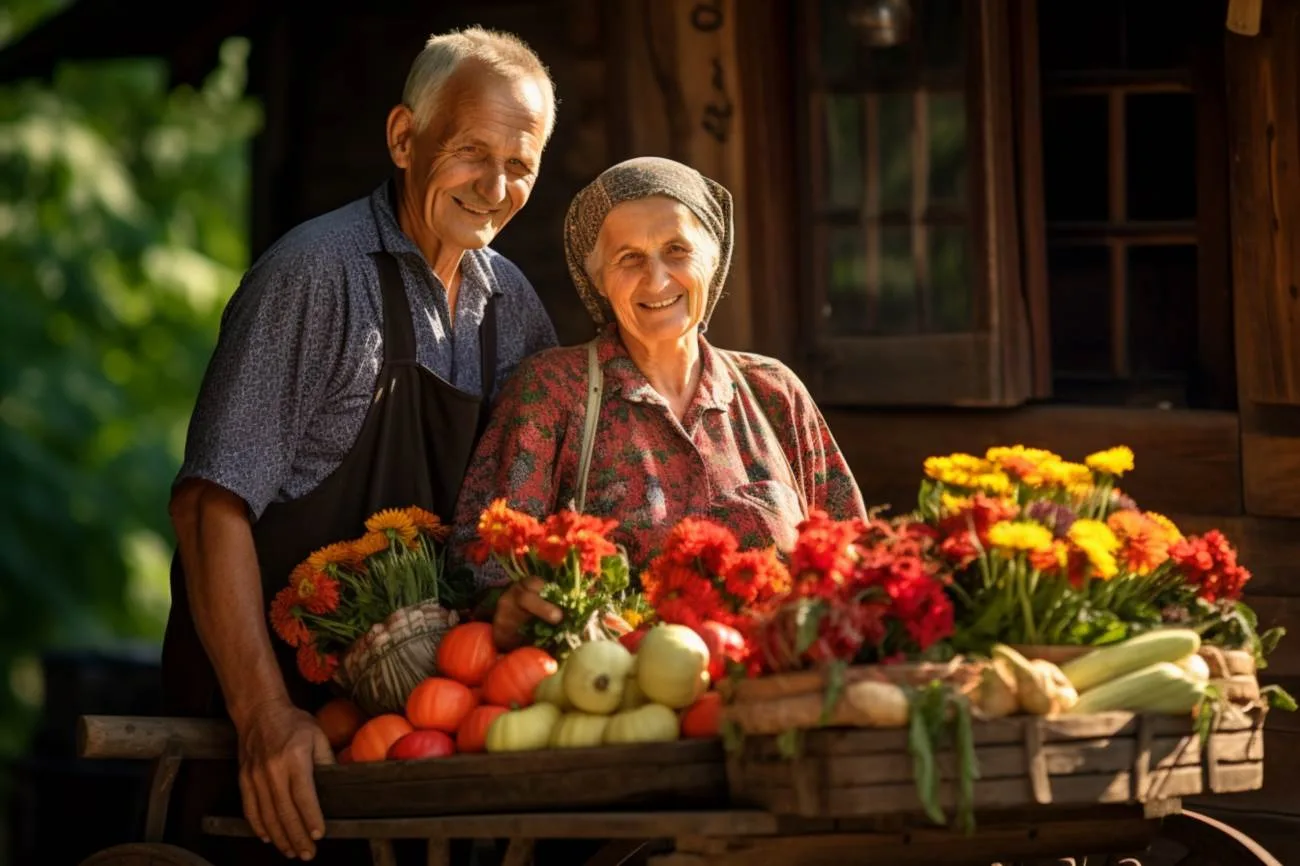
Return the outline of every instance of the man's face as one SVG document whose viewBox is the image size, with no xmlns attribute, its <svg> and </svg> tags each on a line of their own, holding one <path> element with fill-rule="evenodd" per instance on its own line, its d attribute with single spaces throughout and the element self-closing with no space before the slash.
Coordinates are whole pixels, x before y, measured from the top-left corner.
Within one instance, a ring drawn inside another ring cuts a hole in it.
<svg viewBox="0 0 1300 866">
<path fill-rule="evenodd" d="M 447 83 L 441 104 L 424 129 L 416 133 L 407 110 L 405 124 L 406 147 L 392 147 L 395 164 L 406 171 L 404 208 L 420 246 L 423 239 L 452 250 L 478 249 L 488 245 L 527 201 L 537 176 L 544 142 L 547 102 L 541 86 L 535 80 L 509 81 L 475 66 L 460 69 Z M 403 121 L 390 118 L 390 146 Z"/>
</svg>

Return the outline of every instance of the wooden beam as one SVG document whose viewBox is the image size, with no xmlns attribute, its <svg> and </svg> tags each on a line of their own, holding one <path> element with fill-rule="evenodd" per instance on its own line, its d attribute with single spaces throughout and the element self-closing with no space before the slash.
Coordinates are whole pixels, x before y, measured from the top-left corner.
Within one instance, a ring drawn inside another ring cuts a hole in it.
<svg viewBox="0 0 1300 866">
<path fill-rule="evenodd" d="M 925 457 L 959 451 L 981 452 L 991 445 L 1016 443 L 1047 448 L 1074 460 L 1116 444 L 1128 444 L 1137 454 L 1137 470 L 1123 481 L 1122 488 L 1146 508 L 1160 511 L 1232 516 L 1242 514 L 1241 477 L 1238 418 L 1233 413 L 1069 406 L 1037 406 L 1008 410 L 845 410 L 825 409 L 828 422 L 859 483 L 868 504 L 890 503 L 896 510 L 913 508 Z"/>
</svg>

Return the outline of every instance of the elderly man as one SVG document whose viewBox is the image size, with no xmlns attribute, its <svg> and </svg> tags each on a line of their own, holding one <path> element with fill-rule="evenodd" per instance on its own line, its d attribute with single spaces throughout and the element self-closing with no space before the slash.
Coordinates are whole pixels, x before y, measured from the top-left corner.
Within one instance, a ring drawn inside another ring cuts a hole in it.
<svg viewBox="0 0 1300 866">
<path fill-rule="evenodd" d="M 313 784 L 313 763 L 332 760 L 328 742 L 310 714 L 324 698 L 302 679 L 287 648 L 267 636 L 266 601 L 297 562 L 323 544 L 354 534 L 366 516 L 379 508 L 417 504 L 449 520 L 469 457 L 484 426 L 490 398 L 524 357 L 556 344 L 556 333 L 532 287 L 516 267 L 487 246 L 528 200 L 555 117 L 554 85 L 538 57 L 517 38 L 476 28 L 432 37 L 410 70 L 401 102 L 387 117 L 387 141 L 396 175 L 371 195 L 292 229 L 253 265 L 224 313 L 220 337 L 200 392 L 170 507 L 179 549 L 172 576 L 173 606 L 163 652 L 165 702 L 171 714 L 228 714 L 238 732 L 243 810 L 254 830 L 288 857 L 312 858 L 325 828 Z M 186 812 L 212 807 L 212 779 L 186 786 Z"/>
</svg>

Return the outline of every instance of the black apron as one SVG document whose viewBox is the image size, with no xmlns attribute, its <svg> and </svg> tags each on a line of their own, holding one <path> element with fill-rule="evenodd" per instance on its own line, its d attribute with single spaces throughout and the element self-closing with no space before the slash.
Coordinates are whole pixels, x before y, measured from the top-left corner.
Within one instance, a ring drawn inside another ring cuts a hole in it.
<svg viewBox="0 0 1300 866">
<path fill-rule="evenodd" d="M 483 399 L 459 390 L 418 363 L 410 307 L 396 257 L 386 251 L 375 253 L 382 291 L 384 360 L 374 397 L 356 441 L 341 464 L 321 484 L 300 499 L 269 504 L 252 528 L 262 580 L 264 626 L 270 603 L 296 565 L 323 545 L 362 535 L 365 519 L 381 509 L 419 506 L 451 523 L 456 500 L 471 454 L 486 425 L 496 369 L 496 330 L 495 297 L 489 297 L 479 335 Z M 180 558 L 175 555 L 171 571 L 172 606 L 163 643 L 162 660 L 163 712 L 168 715 L 223 717 L 226 711 L 214 670 L 200 642 L 191 615 Z M 199 853 L 225 843 L 195 835 L 197 820 L 216 809 L 242 816 L 234 764 L 204 767 L 205 762 L 191 762 L 190 782 L 177 784 L 172 824 L 183 837 L 176 840 Z M 300 708 L 313 712 L 332 696 L 327 686 L 308 683 L 298 671 L 294 650 L 272 633 L 271 641 L 291 699 Z M 252 864 L 258 849 L 269 855 L 265 862 L 287 862 L 274 846 L 255 841 L 237 851 L 238 862 Z M 331 848 L 349 848 L 346 861 L 369 849 L 323 840 L 314 863 L 335 862 Z"/>
</svg>

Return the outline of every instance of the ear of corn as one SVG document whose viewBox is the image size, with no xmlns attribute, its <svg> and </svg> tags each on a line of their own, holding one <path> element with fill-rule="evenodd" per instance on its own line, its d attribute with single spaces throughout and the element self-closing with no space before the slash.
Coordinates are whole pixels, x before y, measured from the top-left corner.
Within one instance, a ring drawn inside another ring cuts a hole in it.
<svg viewBox="0 0 1300 866">
<path fill-rule="evenodd" d="M 1098 649 L 1062 665 L 1061 670 L 1081 694 L 1094 687 L 1159 662 L 1177 662 L 1199 651 L 1200 637 L 1195 631 L 1188 629 L 1159 629 L 1139 635 L 1121 643 Z"/>
<path fill-rule="evenodd" d="M 1161 661 L 1123 675 L 1081 693 L 1070 713 L 1077 714 L 1119 711 L 1140 712 L 1182 712 L 1185 704 L 1189 711 L 1204 690 L 1204 685 L 1193 683 L 1181 668 L 1170 662 Z"/>
</svg>

